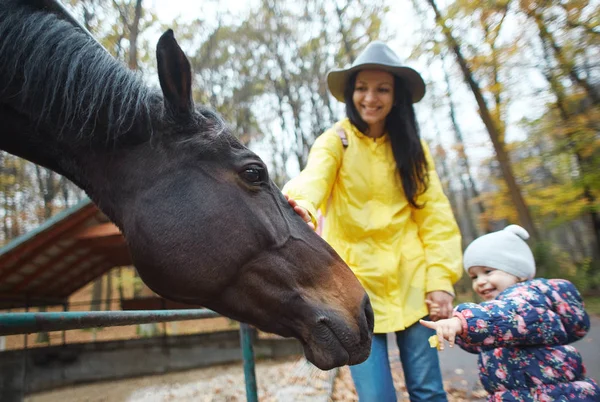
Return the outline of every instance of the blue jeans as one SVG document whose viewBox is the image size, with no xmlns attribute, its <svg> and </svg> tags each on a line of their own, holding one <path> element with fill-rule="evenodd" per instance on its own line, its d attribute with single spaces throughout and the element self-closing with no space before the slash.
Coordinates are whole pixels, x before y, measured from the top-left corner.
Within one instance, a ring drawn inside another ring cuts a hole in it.
<svg viewBox="0 0 600 402">
<path fill-rule="evenodd" d="M 447 400 L 443 385 L 437 350 L 429 346 L 428 338 L 435 333 L 433 330 L 426 328 L 417 322 L 407 329 L 395 333 L 405 378 L 406 386 L 412 402 L 424 401 L 433 402 L 446 402 Z M 359 398 L 359 402 L 397 402 L 396 393 L 393 383 L 388 355 L 387 334 L 375 334 L 373 337 L 372 350 L 368 360 L 358 365 L 350 366 L 351 373 Z"/>
</svg>

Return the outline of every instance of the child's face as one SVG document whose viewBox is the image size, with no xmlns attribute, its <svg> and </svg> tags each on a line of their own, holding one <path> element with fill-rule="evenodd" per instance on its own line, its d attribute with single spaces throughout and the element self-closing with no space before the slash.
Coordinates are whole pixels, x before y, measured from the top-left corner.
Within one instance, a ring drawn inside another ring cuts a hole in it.
<svg viewBox="0 0 600 402">
<path fill-rule="evenodd" d="M 507 273 L 503 271 L 483 266 L 475 266 L 468 269 L 472 282 L 473 289 L 480 297 L 486 301 L 493 300 L 500 293 L 509 287 L 519 282 L 519 278 L 514 275 Z"/>
</svg>

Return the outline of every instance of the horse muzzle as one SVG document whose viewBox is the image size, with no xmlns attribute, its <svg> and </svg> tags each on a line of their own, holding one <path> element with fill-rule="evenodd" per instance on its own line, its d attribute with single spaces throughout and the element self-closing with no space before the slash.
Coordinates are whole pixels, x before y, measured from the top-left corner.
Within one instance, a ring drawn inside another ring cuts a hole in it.
<svg viewBox="0 0 600 402">
<path fill-rule="evenodd" d="M 333 310 L 327 311 L 317 316 L 307 337 L 300 337 L 306 358 L 322 370 L 327 370 L 345 365 L 354 365 L 364 362 L 370 354 L 374 321 L 372 308 L 368 296 L 365 295 L 359 315 L 356 319 L 356 324 L 349 323 Z"/>
</svg>

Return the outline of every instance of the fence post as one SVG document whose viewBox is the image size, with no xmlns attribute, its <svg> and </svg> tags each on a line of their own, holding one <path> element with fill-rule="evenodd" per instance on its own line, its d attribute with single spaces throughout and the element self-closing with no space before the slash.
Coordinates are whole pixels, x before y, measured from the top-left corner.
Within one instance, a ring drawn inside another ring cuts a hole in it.
<svg viewBox="0 0 600 402">
<path fill-rule="evenodd" d="M 66 345 L 66 330 L 63 329 L 62 332 L 62 342 L 63 346 Z M 68 301 L 63 304 L 63 311 L 65 312 L 69 311 L 69 305 Z"/>
<path fill-rule="evenodd" d="M 254 355 L 252 341 L 252 329 L 248 324 L 240 323 L 240 334 L 245 380 L 246 393 L 248 402 L 258 402 Z"/>
</svg>

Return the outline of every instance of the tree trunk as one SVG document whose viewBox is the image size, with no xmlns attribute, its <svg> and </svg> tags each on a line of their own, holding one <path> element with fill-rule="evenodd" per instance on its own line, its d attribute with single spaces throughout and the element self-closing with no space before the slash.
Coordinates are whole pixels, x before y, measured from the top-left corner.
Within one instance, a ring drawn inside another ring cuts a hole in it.
<svg viewBox="0 0 600 402">
<path fill-rule="evenodd" d="M 483 232 L 487 233 L 491 232 L 490 221 L 484 218 L 486 210 L 474 180 L 471 170 L 469 161 L 465 151 L 464 140 L 461 129 L 456 118 L 455 106 L 452 96 L 452 91 L 449 76 L 445 64 L 445 58 L 442 52 L 442 64 L 447 90 L 447 95 L 449 103 L 449 116 L 454 131 L 456 144 L 459 146 L 459 155 L 458 162 L 461 169 L 460 175 L 460 179 L 463 190 L 465 201 L 469 200 L 470 198 L 477 199 L 476 203 L 478 216 L 480 221 L 482 220 Z M 467 217 L 472 233 L 475 238 L 479 236 L 480 232 L 474 222 L 473 217 L 467 203 L 466 208 Z M 467 175 L 467 180 L 463 177 Z"/>
<path fill-rule="evenodd" d="M 332 105 L 331 104 L 331 97 L 330 97 L 327 85 L 324 80 L 319 80 L 319 94 L 323 101 L 325 105 L 329 115 L 329 123 L 333 124 L 336 120 Z M 324 39 L 326 43 L 330 42 L 328 37 L 326 28 L 328 25 L 326 14 L 322 12 L 321 18 L 321 22 L 323 29 L 322 34 Z"/>
<path fill-rule="evenodd" d="M 128 6 L 123 7 L 115 0 L 112 1 L 114 7 L 118 12 L 124 28 L 124 31 L 128 31 L 129 51 L 127 61 L 128 67 L 132 70 L 138 70 L 138 48 L 139 26 L 143 11 L 143 7 L 142 6 L 143 0 L 136 0 L 132 19 L 129 15 Z M 120 39 L 118 42 L 120 48 Z"/>
<path fill-rule="evenodd" d="M 130 34 L 129 37 L 129 44 L 130 42 L 129 52 L 128 65 L 131 70 L 138 70 L 138 47 L 139 25 L 142 14 L 142 0 L 136 0 L 136 2 L 133 20 L 129 27 Z"/>
<path fill-rule="evenodd" d="M 347 32 L 344 25 L 344 12 L 347 6 L 347 4 L 342 10 L 336 3 L 336 13 L 338 17 L 338 21 L 339 27 L 338 25 L 339 32 L 342 38 L 342 42 L 347 56 L 350 64 L 353 63 L 356 58 L 353 47 L 348 38 Z"/>
<path fill-rule="evenodd" d="M 39 222 L 47 221 L 53 214 L 53 202 L 57 192 L 56 173 L 50 170 L 35 164 L 36 177 L 39 191 L 42 197 L 44 212 Z"/>
<path fill-rule="evenodd" d="M 3 195 L 3 207 L 4 211 L 3 218 L 3 224 L 4 242 L 7 243 L 10 241 L 11 237 L 10 227 L 9 208 L 8 209 L 9 203 L 9 198 L 8 193 L 6 190 Z"/>
<path fill-rule="evenodd" d="M 436 156 L 440 154 L 436 159 L 435 163 L 439 168 L 439 176 L 444 192 L 447 196 L 450 202 L 453 213 L 458 224 L 460 227 L 462 222 L 459 206 L 457 199 L 456 193 L 450 184 L 452 176 L 448 164 L 445 150 L 441 144 L 440 140 L 441 136 L 440 130 L 436 128 L 439 146 L 436 148 L 442 152 L 435 152 Z M 467 224 L 471 223 L 467 217 Z M 464 230 L 459 230 L 463 233 L 464 233 Z M 466 212 L 468 215 L 468 210 Z"/>
</svg>

